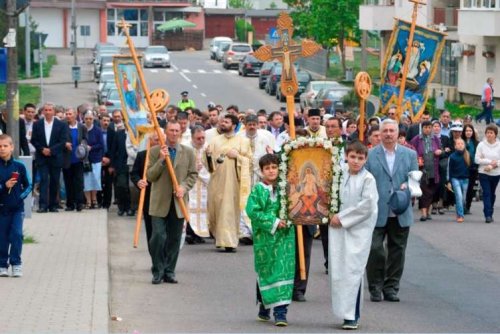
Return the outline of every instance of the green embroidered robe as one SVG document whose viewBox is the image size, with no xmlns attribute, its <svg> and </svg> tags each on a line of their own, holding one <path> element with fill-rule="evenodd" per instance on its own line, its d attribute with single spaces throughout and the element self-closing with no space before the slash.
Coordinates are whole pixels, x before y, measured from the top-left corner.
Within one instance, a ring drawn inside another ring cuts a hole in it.
<svg viewBox="0 0 500 334">
<path fill-rule="evenodd" d="M 253 189 L 247 202 L 246 211 L 252 223 L 254 247 L 254 261 L 258 284 L 264 306 L 270 308 L 291 303 L 293 289 L 295 270 L 295 229 L 291 226 L 278 229 L 277 226 L 279 222 L 278 215 L 280 207 L 279 197 L 272 190 L 272 186 L 258 183 Z"/>
</svg>

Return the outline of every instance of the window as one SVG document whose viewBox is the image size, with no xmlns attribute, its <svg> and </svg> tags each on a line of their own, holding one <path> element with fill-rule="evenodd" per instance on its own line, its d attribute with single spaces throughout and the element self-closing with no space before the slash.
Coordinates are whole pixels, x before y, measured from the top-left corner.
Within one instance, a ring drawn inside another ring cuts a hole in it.
<svg viewBox="0 0 500 334">
<path fill-rule="evenodd" d="M 84 26 L 80 26 L 80 35 L 83 36 L 90 36 L 90 26 L 86 25 Z"/>
<path fill-rule="evenodd" d="M 140 25 L 140 35 L 143 36 L 148 36 L 148 22 L 141 22 Z"/>
<path fill-rule="evenodd" d="M 110 36 L 115 36 L 116 30 L 115 22 L 113 21 L 108 21 L 107 24 L 107 35 Z"/>
<path fill-rule="evenodd" d="M 138 16 L 138 10 L 136 9 L 118 9 L 117 11 L 117 15 L 118 19 L 124 18 L 127 21 L 137 21 L 139 17 Z"/>
</svg>

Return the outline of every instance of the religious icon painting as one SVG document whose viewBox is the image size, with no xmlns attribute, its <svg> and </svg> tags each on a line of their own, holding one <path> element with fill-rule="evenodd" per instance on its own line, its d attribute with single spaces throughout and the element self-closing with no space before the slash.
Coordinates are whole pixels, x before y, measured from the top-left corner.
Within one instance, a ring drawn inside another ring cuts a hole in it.
<svg viewBox="0 0 500 334">
<path fill-rule="evenodd" d="M 138 145 L 140 138 L 139 128 L 141 128 L 148 125 L 148 113 L 149 113 L 144 96 L 143 90 L 140 81 L 138 71 L 131 56 L 113 56 L 113 65 L 116 85 L 119 93 L 121 104 L 121 109 L 124 122 L 131 140 L 134 145 Z"/>
<path fill-rule="evenodd" d="M 298 225 L 312 225 L 328 223 L 330 216 L 338 211 L 339 205 L 339 186 L 341 170 L 339 165 L 340 153 L 340 148 L 329 141 L 321 138 L 300 138 L 284 145 L 281 156 L 279 184 L 281 199 L 280 218 Z"/>
<path fill-rule="evenodd" d="M 404 70 L 404 66 L 407 56 L 409 61 L 402 107 L 402 111 L 407 111 L 412 118 L 424 110 L 428 97 L 427 85 L 433 80 L 438 66 L 445 41 L 445 34 L 425 27 L 416 26 L 412 44 L 408 52 L 408 43 L 411 23 L 397 19 L 388 45 L 382 70 L 380 91 L 383 113 L 393 104 L 397 104 L 400 91 L 400 85 Z"/>
</svg>

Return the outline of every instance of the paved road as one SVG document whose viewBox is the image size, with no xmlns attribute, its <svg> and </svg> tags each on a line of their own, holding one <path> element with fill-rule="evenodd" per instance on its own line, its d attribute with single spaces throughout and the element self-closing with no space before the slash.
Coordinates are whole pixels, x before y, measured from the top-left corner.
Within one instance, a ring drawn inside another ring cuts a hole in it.
<svg viewBox="0 0 500 334">
<path fill-rule="evenodd" d="M 109 235 L 111 282 L 110 313 L 123 318 L 120 322 L 112 322 L 109 329 L 113 332 L 224 332 L 278 332 L 274 325 L 255 322 L 255 279 L 251 246 L 241 246 L 235 254 L 219 253 L 210 240 L 204 245 L 186 245 L 181 252 L 177 271 L 178 285 L 151 285 L 150 262 L 145 245 L 145 236 L 141 235 L 139 249 L 132 249 L 132 238 L 135 221 L 129 218 L 120 218 L 112 211 L 109 216 Z M 368 301 L 366 292 L 361 324 L 362 332 L 497 332 L 500 328 L 498 313 L 500 302 L 500 248 L 498 241 L 500 223 L 484 224 L 480 204 L 475 203 L 472 210 L 474 215 L 468 216 L 464 224 L 453 223 L 454 212 L 434 217 L 434 221 L 415 224 L 410 235 L 405 272 L 401 285 L 401 303 L 373 303 Z M 221 69 L 221 65 L 209 60 L 206 52 L 184 53 L 173 53 L 173 69 L 167 73 L 164 69 L 148 70 L 147 77 L 151 87 L 166 87 L 172 94 L 187 89 L 200 106 L 212 101 L 226 104 L 237 103 L 243 108 L 264 108 L 271 110 L 278 108 L 280 104 L 257 89 L 256 79 L 243 78 Z M 318 240 L 314 244 L 307 303 L 292 303 L 289 314 L 290 327 L 278 331 L 309 333 L 339 331 L 340 320 L 331 316 L 328 280 L 323 270 L 321 245 Z"/>
</svg>

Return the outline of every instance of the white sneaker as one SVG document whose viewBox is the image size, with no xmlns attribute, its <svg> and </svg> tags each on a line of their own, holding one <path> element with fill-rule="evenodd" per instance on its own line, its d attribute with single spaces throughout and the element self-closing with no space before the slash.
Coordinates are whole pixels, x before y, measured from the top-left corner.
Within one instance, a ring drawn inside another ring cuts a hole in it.
<svg viewBox="0 0 500 334">
<path fill-rule="evenodd" d="M 2 268 L 4 267 L 0 268 L 0 277 L 6 277 L 10 276 L 8 274 L 8 268 Z"/>
<path fill-rule="evenodd" d="M 15 265 L 13 266 L 12 267 L 12 277 L 21 277 L 23 276 L 22 267 L 21 265 Z"/>
</svg>

